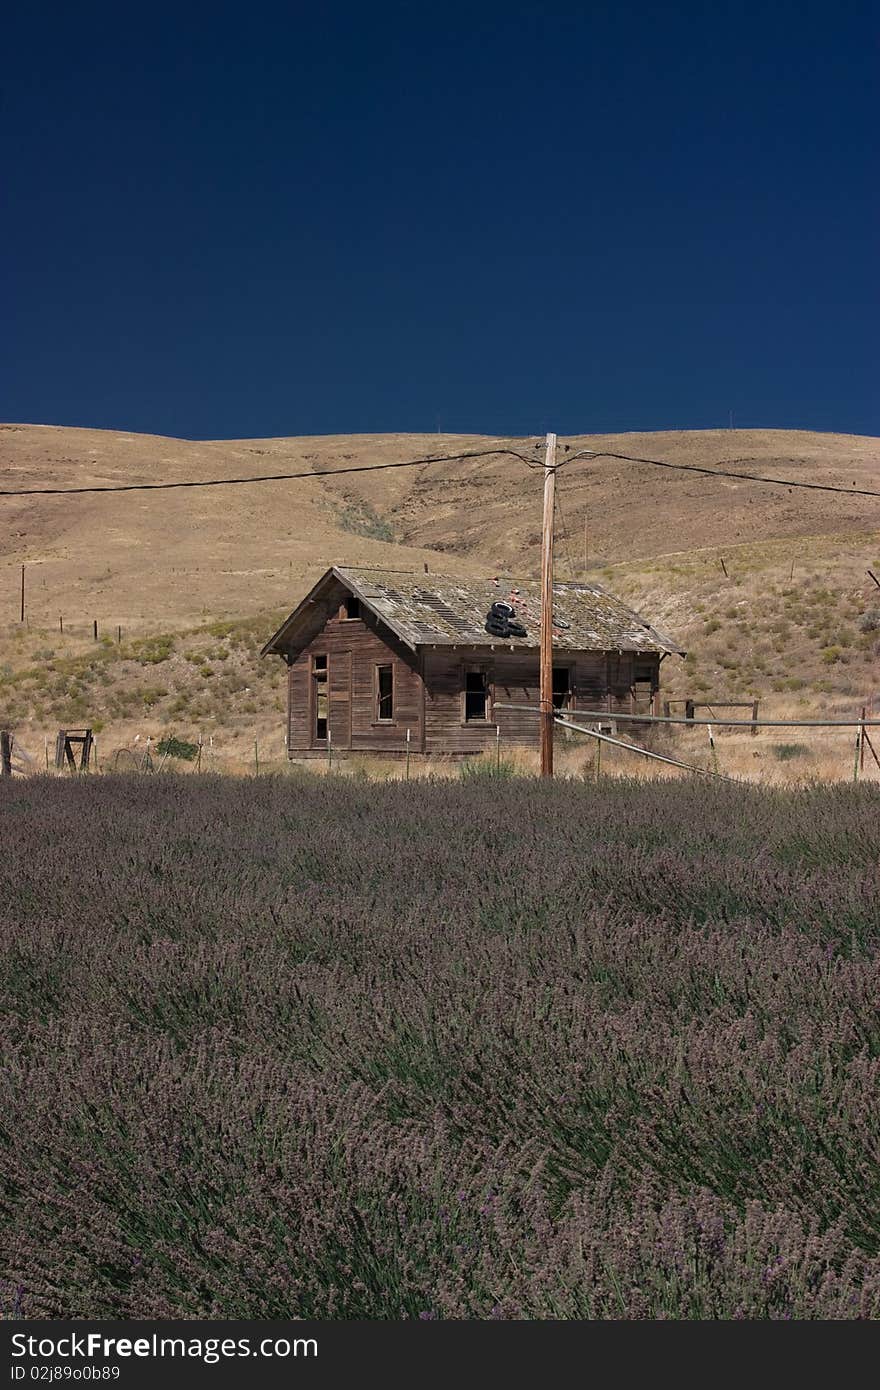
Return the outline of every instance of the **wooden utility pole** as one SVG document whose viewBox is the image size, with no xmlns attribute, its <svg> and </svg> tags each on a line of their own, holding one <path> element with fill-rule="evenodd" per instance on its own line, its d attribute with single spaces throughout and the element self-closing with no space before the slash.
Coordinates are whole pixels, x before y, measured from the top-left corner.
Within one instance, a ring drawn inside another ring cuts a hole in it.
<svg viewBox="0 0 880 1390">
<path fill-rule="evenodd" d="M 557 435 L 548 432 L 545 451 L 542 547 L 540 649 L 540 721 L 541 777 L 553 777 L 554 708 L 553 703 L 553 653 L 552 644 L 553 622 L 553 539 Z"/>
</svg>

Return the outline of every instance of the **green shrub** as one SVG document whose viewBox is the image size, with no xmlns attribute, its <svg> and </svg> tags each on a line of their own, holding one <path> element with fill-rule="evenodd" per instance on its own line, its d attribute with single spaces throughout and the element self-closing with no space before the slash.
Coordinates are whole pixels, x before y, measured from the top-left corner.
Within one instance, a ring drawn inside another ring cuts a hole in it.
<svg viewBox="0 0 880 1390">
<path fill-rule="evenodd" d="M 460 775 L 463 781 L 486 780 L 510 780 L 516 776 L 516 770 L 514 764 L 505 760 L 497 761 L 493 756 L 490 760 L 486 758 L 469 759 L 462 763 L 460 770 Z"/>
<path fill-rule="evenodd" d="M 178 738 L 174 735 L 170 734 L 156 744 L 156 750 L 161 755 L 192 762 L 198 754 L 198 745 Z"/>
<path fill-rule="evenodd" d="M 133 658 L 143 665 L 150 664 L 158 664 L 169 659 L 173 651 L 174 645 L 174 637 L 170 635 L 163 635 L 154 637 L 143 639 L 132 644 L 131 651 Z"/>
</svg>

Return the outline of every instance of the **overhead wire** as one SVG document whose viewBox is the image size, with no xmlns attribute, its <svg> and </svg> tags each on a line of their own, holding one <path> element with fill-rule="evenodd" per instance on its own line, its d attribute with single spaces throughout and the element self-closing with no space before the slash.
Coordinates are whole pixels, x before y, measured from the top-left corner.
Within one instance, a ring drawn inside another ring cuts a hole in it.
<svg viewBox="0 0 880 1390">
<path fill-rule="evenodd" d="M 581 450 L 559 461 L 556 466 L 557 470 L 580 458 L 608 458 L 665 468 L 671 470 L 692 472 L 707 476 L 725 477 L 792 488 L 824 491 L 851 496 L 867 496 L 880 498 L 880 491 L 853 487 L 849 488 L 833 485 L 758 475 L 717 467 L 706 467 L 649 458 L 608 451 Z"/>
<path fill-rule="evenodd" d="M 377 464 L 355 465 L 338 468 L 222 478 L 119 484 L 95 484 L 78 487 L 47 487 L 0 489 L 0 497 L 80 495 L 243 485 L 275 481 L 289 481 L 310 478 L 326 478 L 504 455 L 517 458 L 531 469 L 544 472 L 545 464 L 499 440 L 502 447 L 468 451 Z M 840 495 L 880 497 L 880 491 L 759 475 L 718 467 L 706 467 L 625 454 L 606 450 L 580 450 L 557 461 L 553 470 L 558 472 L 567 465 L 583 458 L 608 458 L 708 476 L 724 477 L 770 485 L 835 493 Z"/>
<path fill-rule="evenodd" d="M 320 478 L 327 479 L 345 475 L 421 466 L 431 464 L 505 455 L 516 457 L 531 465 L 530 460 L 516 450 L 504 447 L 368 465 L 358 465 L 322 470 L 303 470 L 295 472 L 200 480 L 196 479 L 172 481 L 95 485 L 76 487 L 43 487 L 16 489 L 0 489 L 0 496 L 43 496 L 118 493 L 151 490 L 165 490 L 252 484 L 273 481 L 287 481 L 308 478 Z"/>
</svg>

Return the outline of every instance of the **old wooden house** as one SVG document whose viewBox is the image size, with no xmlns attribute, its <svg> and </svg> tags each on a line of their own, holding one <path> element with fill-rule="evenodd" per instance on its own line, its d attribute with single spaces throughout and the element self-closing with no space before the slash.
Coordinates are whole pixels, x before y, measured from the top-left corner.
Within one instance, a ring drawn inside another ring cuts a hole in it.
<svg viewBox="0 0 880 1390">
<path fill-rule="evenodd" d="M 537 747 L 539 736 L 538 702 L 539 594 L 538 583 L 335 566 L 327 571 L 264 647 L 263 654 L 281 655 L 288 667 L 288 754 L 295 759 L 350 752 L 401 755 L 409 749 L 413 755 L 473 755 L 493 745 L 499 732 L 504 743 Z M 683 654 L 677 645 L 596 583 L 565 582 L 554 585 L 554 703 L 561 709 L 607 715 L 656 711 L 661 664 L 668 654 Z M 503 620 L 485 627 L 492 605 Z M 526 710 L 505 709 L 502 705 L 524 705 Z"/>
</svg>

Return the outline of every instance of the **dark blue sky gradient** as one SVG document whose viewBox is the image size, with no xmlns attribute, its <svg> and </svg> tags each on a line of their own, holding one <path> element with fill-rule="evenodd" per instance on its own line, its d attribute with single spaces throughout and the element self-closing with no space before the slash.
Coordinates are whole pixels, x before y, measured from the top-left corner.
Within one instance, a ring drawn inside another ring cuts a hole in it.
<svg viewBox="0 0 880 1390">
<path fill-rule="evenodd" d="M 17 6 L 6 13 L 2 94 L 4 321 L 0 367 L 0 418 L 209 437 L 418 430 L 506 433 L 707 427 L 737 424 L 880 433 L 877 380 L 876 14 L 868 3 L 771 3 L 397 4 Z"/>
</svg>

